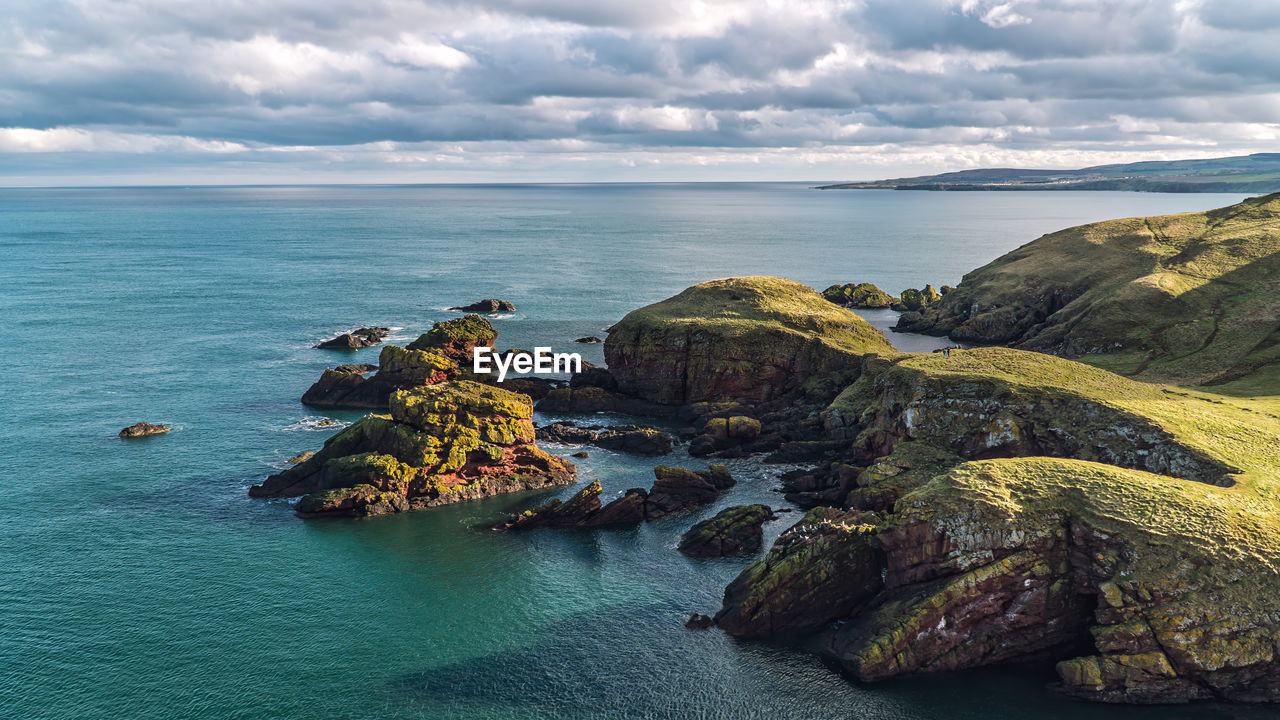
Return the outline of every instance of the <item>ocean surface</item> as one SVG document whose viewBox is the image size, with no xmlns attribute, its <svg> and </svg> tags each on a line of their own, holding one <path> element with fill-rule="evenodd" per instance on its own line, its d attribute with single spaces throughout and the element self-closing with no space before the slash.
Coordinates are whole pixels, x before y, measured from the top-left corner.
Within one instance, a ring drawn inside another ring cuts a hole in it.
<svg viewBox="0 0 1280 720">
<path fill-rule="evenodd" d="M 1170 709 L 1084 706 L 1051 693 L 1052 668 L 1026 665 L 866 685 L 855 684 L 801 643 L 736 642 L 717 631 L 688 632 L 681 625 L 691 611 L 714 612 L 724 587 L 751 559 L 693 560 L 673 549 L 682 530 L 724 506 L 756 501 L 787 508 L 776 487 L 781 467 L 734 461 L 738 485 L 710 508 L 628 530 L 496 534 L 479 527 L 555 494 L 535 493 L 363 521 L 303 521 L 293 516 L 288 500 L 250 500 L 245 490 L 333 432 L 322 416 L 350 422 L 359 412 L 317 413 L 297 400 L 327 365 L 377 359 L 378 347 L 344 355 L 310 347 L 341 330 L 372 324 L 396 327 L 392 342 L 405 342 L 452 314 L 443 308 L 491 296 L 511 300 L 518 312 L 494 318 L 502 346 L 547 345 L 601 362 L 599 346 L 575 346 L 575 337 L 599 334 L 628 311 L 706 279 L 741 274 L 779 274 L 821 289 L 834 282 L 871 281 L 888 290 L 956 283 L 965 272 L 1049 231 L 1104 218 L 1205 209 L 1237 202 L 1242 196 L 1113 193 L 939 193 L 816 191 L 794 184 L 421 186 L 0 190 L 0 662 L 0 718 L 50 718 L 716 718 L 821 719 L 1222 718 L 1271 717 L 1270 711 L 1214 705 Z M 653 461 L 591 449 L 580 480 L 600 479 L 608 495 L 650 483 Z M 118 429 L 141 420 L 171 424 L 168 435 L 131 442 L 116 438 Z M 937 339 L 890 335 L 904 349 L 929 349 Z M 769 541 L 800 516 L 790 511 L 766 527 Z M 704 466 L 680 453 L 662 462 Z M 872 313 L 879 326 L 892 325 L 894 313 Z"/>
</svg>

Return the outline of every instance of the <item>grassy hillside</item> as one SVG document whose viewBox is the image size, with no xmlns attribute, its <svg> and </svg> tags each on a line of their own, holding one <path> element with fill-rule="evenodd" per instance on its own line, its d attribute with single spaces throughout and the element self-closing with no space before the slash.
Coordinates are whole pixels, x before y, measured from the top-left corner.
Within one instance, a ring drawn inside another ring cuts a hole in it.
<svg viewBox="0 0 1280 720">
<path fill-rule="evenodd" d="M 966 275 L 957 289 L 921 314 L 904 316 L 901 329 L 949 335 L 957 339 L 1011 346 L 1068 356 L 1136 379 L 1203 387 L 1214 392 L 1244 397 L 1280 395 L 1280 193 L 1205 212 L 1116 220 L 1075 227 L 1044 236 Z"/>
</svg>

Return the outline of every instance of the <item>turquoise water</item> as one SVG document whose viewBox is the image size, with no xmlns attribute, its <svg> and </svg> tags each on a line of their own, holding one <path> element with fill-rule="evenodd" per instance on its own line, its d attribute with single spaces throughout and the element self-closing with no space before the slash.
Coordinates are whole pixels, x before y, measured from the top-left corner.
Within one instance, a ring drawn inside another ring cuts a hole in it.
<svg viewBox="0 0 1280 720">
<path fill-rule="evenodd" d="M 496 320 L 502 346 L 549 345 L 599 361 L 599 346 L 573 346 L 569 340 L 601 331 L 628 311 L 704 279 L 737 274 L 779 274 L 820 288 L 835 282 L 872 281 L 888 289 L 957 282 L 964 272 L 1050 230 L 1101 218 L 1209 208 L 1236 202 L 1239 195 L 819 192 L 796 185 L 644 185 L 624 186 L 342 187 L 0 190 L 0 402 L 6 423 L 0 431 L 0 718 L 1026 718 L 1263 717 L 1255 711 L 1213 705 L 1181 709 L 1097 708 L 1059 699 L 1046 690 L 1047 667 L 1002 668 L 868 686 L 853 685 L 814 655 L 784 643 L 749 643 L 680 627 L 689 612 L 715 610 L 723 587 L 748 560 L 691 560 L 673 550 L 681 531 L 725 505 L 756 501 L 786 506 L 773 488 L 780 468 L 736 462 L 740 484 L 710 509 L 625 531 L 490 533 L 476 527 L 548 496 L 523 495 L 368 521 L 301 521 L 285 501 L 250 500 L 246 488 L 333 432 L 297 399 L 324 367 L 342 361 L 376 361 L 377 347 L 346 356 L 310 349 L 316 341 L 360 324 L 389 325 L 405 341 L 450 315 L 441 308 L 490 296 L 510 299 L 519 311 Z M 592 449 L 580 477 L 601 480 L 608 494 L 649 483 L 651 462 Z M 114 433 L 139 419 L 170 424 L 174 433 L 139 441 L 120 441 Z M 791 512 L 767 527 L 771 539 L 799 516 Z M 932 340 L 895 336 L 901 347 L 927 347 Z"/>
</svg>

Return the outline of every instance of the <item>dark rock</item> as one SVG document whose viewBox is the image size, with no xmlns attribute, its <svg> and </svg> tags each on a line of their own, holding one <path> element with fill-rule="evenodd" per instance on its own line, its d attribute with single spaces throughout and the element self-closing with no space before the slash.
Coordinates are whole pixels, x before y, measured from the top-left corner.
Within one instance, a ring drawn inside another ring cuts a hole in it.
<svg viewBox="0 0 1280 720">
<path fill-rule="evenodd" d="M 649 492 L 641 488 L 634 488 L 626 490 L 623 496 L 605 505 L 587 524 L 592 527 L 626 525 L 634 525 L 645 521 L 645 502 Z"/>
<path fill-rule="evenodd" d="M 538 439 L 565 444 L 594 444 L 600 447 L 618 452 L 653 456 L 669 454 L 674 447 L 670 436 L 653 428 L 632 425 L 579 427 L 573 422 L 561 421 L 537 428 Z"/>
<path fill-rule="evenodd" d="M 603 340 L 597 337 L 593 336 L 587 336 L 578 338 L 574 341 L 575 343 L 590 344 L 595 344 L 604 342 Z"/>
<path fill-rule="evenodd" d="M 647 520 L 655 520 L 669 514 L 688 510 L 713 502 L 722 490 L 732 486 L 734 482 L 724 465 L 713 465 L 708 471 L 695 471 L 680 467 L 658 466 L 654 469 L 656 480 L 645 502 L 645 516 Z"/>
<path fill-rule="evenodd" d="M 172 431 L 169 426 L 144 422 L 140 422 L 120 430 L 118 436 L 122 438 L 137 438 L 166 433 Z"/>
<path fill-rule="evenodd" d="M 748 505 L 726 508 L 713 517 L 696 524 L 682 536 L 678 548 L 680 552 L 693 557 L 718 557 L 753 553 L 760 549 L 763 539 L 763 524 L 774 517 L 769 507 L 762 505 Z"/>
<path fill-rule="evenodd" d="M 586 368 L 581 372 L 574 374 L 570 380 L 570 387 L 576 389 L 594 387 L 611 392 L 617 392 L 617 382 L 607 368 L 600 368 L 592 366 Z"/>
<path fill-rule="evenodd" d="M 484 299 L 466 306 L 457 306 L 449 308 L 449 310 L 467 312 L 489 314 L 503 312 L 515 312 L 516 308 L 513 304 L 507 301 L 498 299 Z"/>
<path fill-rule="evenodd" d="M 390 332 L 390 328 L 380 327 L 362 328 L 346 333 L 342 333 L 331 339 L 322 342 L 313 347 L 319 349 L 330 349 L 353 350 L 376 345 L 382 342 Z"/>
<path fill-rule="evenodd" d="M 585 459 L 590 457 L 589 453 L 585 451 L 580 451 L 572 454 L 572 457 L 580 459 Z"/>
<path fill-rule="evenodd" d="M 683 626 L 688 629 L 708 629 L 714 625 L 714 621 L 712 617 L 703 614 L 693 613 Z"/>
<path fill-rule="evenodd" d="M 722 608 L 715 617 L 716 623 L 729 634 L 740 637 L 762 637 L 778 633 L 810 631 L 846 616 L 879 593 L 883 586 L 882 574 L 883 558 L 876 546 L 874 537 L 875 515 L 818 507 L 809 512 L 794 526 L 782 534 L 764 559 L 748 567 L 726 589 Z"/>
<path fill-rule="evenodd" d="M 524 511 L 508 522 L 501 525 L 498 529 L 517 530 L 544 527 L 563 527 L 582 526 L 602 509 L 599 495 L 602 489 L 598 481 L 594 481 L 566 501 L 553 499 L 533 509 Z"/>
</svg>

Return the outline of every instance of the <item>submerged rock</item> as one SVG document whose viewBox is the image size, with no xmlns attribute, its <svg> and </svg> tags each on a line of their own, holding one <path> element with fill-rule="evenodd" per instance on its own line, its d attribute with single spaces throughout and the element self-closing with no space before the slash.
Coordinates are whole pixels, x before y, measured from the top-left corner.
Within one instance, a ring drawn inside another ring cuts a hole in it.
<svg viewBox="0 0 1280 720">
<path fill-rule="evenodd" d="M 531 402 L 529 397 L 468 381 L 452 381 L 393 393 L 389 401 L 390 415 L 368 415 L 330 438 L 317 454 L 249 489 L 252 497 L 306 496 L 294 507 L 301 516 L 330 515 L 364 516 L 422 508 L 516 491 L 573 483 L 574 465 L 535 447 Z"/>
<path fill-rule="evenodd" d="M 693 557 L 718 557 L 753 553 L 760 549 L 763 539 L 763 523 L 775 517 L 769 507 L 764 505 L 747 505 L 726 508 L 713 517 L 696 524 L 682 536 L 678 546 L 680 552 Z"/>
<path fill-rule="evenodd" d="M 714 625 L 714 620 L 709 616 L 697 613 L 693 613 L 683 626 L 688 629 L 708 629 Z"/>
<path fill-rule="evenodd" d="M 390 328 L 379 327 L 362 328 L 346 333 L 342 333 L 331 339 L 322 342 L 313 347 L 319 349 L 330 349 L 353 350 L 376 345 L 382 342 L 390 332 Z"/>
<path fill-rule="evenodd" d="M 146 422 L 140 422 L 134 424 L 119 431 L 118 436 L 122 438 L 136 438 L 167 433 L 171 431 L 171 427 L 160 424 L 154 424 Z"/>
<path fill-rule="evenodd" d="M 515 312 L 516 308 L 513 304 L 505 300 L 495 299 L 484 299 L 465 306 L 457 306 L 449 308 L 449 310 L 467 312 L 489 314 L 503 312 Z"/>
</svg>

